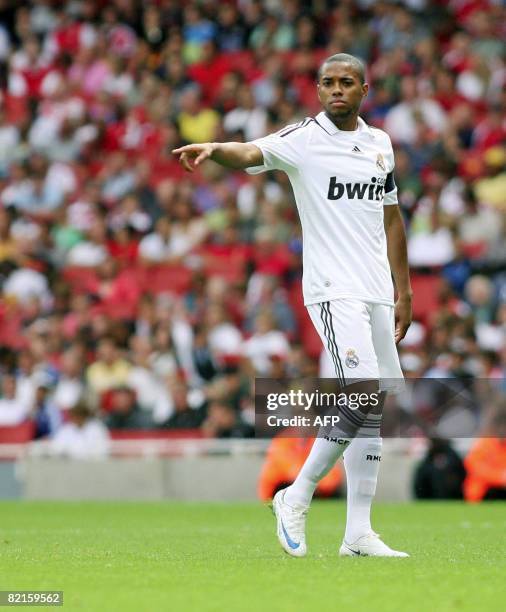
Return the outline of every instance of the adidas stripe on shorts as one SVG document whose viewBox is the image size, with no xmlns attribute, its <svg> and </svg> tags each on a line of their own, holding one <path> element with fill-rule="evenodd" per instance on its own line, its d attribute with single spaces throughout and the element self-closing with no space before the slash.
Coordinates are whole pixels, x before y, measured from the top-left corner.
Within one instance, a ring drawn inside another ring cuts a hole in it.
<svg viewBox="0 0 506 612">
<path fill-rule="evenodd" d="M 307 305 L 310 317 L 321 339 L 329 358 L 332 362 L 336 378 L 343 384 L 350 384 L 355 379 L 380 379 L 382 390 L 397 392 L 403 389 L 403 377 L 394 337 L 395 326 L 394 307 L 386 304 L 364 302 L 360 300 L 345 298 Z"/>
</svg>

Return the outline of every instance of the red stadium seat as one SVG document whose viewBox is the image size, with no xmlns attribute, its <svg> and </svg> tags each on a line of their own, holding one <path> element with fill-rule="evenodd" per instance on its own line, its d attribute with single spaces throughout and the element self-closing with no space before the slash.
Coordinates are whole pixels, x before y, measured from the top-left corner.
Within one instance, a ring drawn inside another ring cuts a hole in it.
<svg viewBox="0 0 506 612">
<path fill-rule="evenodd" d="M 29 116 L 28 98 L 24 96 L 20 97 L 19 96 L 5 95 L 4 101 L 4 105 L 7 121 L 10 123 L 18 125 L 23 124 Z"/>
<path fill-rule="evenodd" d="M 205 276 L 220 276 L 231 282 L 239 282 L 244 281 L 246 274 L 244 260 L 224 257 L 213 257 L 205 261 L 204 268 Z"/>
<path fill-rule="evenodd" d="M 249 50 L 243 50 L 231 52 L 227 54 L 231 69 L 232 70 L 238 71 L 245 76 L 247 80 L 250 80 L 258 70 L 255 60 L 254 54 Z"/>
<path fill-rule="evenodd" d="M 246 277 L 246 265 L 251 255 L 250 248 L 246 245 L 240 243 L 235 245 L 204 245 L 195 252 L 202 260 L 202 270 L 207 277 L 214 276 L 219 276 L 231 282 L 243 282 Z"/>
<path fill-rule="evenodd" d="M 486 242 L 476 242 L 472 243 L 466 243 L 462 244 L 462 248 L 465 255 L 466 256 L 471 259 L 478 259 L 485 255 L 487 250 L 488 246 Z"/>
<path fill-rule="evenodd" d="M 94 284 L 96 280 L 96 273 L 94 268 L 90 268 L 77 266 L 68 266 L 62 270 L 63 279 L 70 284 L 73 290 L 78 293 L 88 293 L 90 289 Z"/>
<path fill-rule="evenodd" d="M 189 290 L 191 283 L 192 275 L 192 271 L 185 267 L 180 265 L 155 265 L 145 267 L 144 290 L 155 294 L 167 292 L 182 294 Z"/>
<path fill-rule="evenodd" d="M 35 425 L 33 421 L 29 420 L 15 426 L 0 426 L 0 444 L 17 444 L 30 442 L 34 438 L 35 430 Z"/>
<path fill-rule="evenodd" d="M 0 346 L 6 346 L 18 349 L 22 348 L 26 344 L 26 340 L 23 335 L 22 330 L 22 318 L 21 314 L 16 306 L 10 305 L 0 301 Z"/>
<path fill-rule="evenodd" d="M 434 275 L 412 274 L 411 275 L 411 283 L 414 295 L 413 304 L 413 318 L 422 322 L 426 322 L 430 314 L 438 308 L 439 302 L 438 294 L 441 284 L 441 277 Z"/>
<path fill-rule="evenodd" d="M 294 312 L 298 327 L 302 344 L 305 350 L 310 357 L 314 359 L 318 359 L 322 350 L 322 345 L 321 340 L 312 322 L 304 305 L 301 287 L 299 283 L 295 283 L 290 289 L 289 294 L 289 300 Z"/>
</svg>

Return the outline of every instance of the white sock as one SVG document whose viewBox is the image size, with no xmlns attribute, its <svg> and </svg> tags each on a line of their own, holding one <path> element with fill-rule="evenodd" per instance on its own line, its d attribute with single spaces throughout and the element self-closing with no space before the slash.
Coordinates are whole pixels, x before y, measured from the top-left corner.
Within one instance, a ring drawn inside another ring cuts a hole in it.
<svg viewBox="0 0 506 612">
<path fill-rule="evenodd" d="M 347 480 L 347 516 L 345 536 L 345 541 L 350 544 L 354 543 L 357 539 L 371 531 L 370 515 L 372 502 L 375 493 L 381 459 L 382 439 L 378 437 L 374 438 L 357 437 L 349 445 L 344 454 L 344 462 Z"/>
<path fill-rule="evenodd" d="M 310 453 L 293 484 L 287 488 L 284 497 L 284 501 L 291 506 L 299 506 L 308 507 L 318 483 L 333 467 L 348 445 L 349 441 L 341 438 L 330 441 L 324 438 L 317 438 L 312 447 Z"/>
</svg>

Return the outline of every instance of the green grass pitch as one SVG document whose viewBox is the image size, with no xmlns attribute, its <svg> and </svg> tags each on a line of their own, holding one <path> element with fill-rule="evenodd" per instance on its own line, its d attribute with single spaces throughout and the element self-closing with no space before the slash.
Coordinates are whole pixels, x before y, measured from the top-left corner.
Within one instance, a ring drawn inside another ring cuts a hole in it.
<svg viewBox="0 0 506 612">
<path fill-rule="evenodd" d="M 343 530 L 345 507 L 343 502 L 314 502 L 308 517 L 307 533 L 309 552 L 305 559 L 291 559 L 279 549 L 274 532 L 274 519 L 269 510 L 260 504 L 99 503 L 1 502 L 0 507 L 0 590 L 64 590 L 64 610 L 97 612 L 192 611 L 242 612 L 351 610 L 394 611 L 506 610 L 506 504 L 494 503 L 472 506 L 459 503 L 376 504 L 373 523 L 389 545 L 411 552 L 411 559 L 339 558 L 337 553 Z"/>
</svg>

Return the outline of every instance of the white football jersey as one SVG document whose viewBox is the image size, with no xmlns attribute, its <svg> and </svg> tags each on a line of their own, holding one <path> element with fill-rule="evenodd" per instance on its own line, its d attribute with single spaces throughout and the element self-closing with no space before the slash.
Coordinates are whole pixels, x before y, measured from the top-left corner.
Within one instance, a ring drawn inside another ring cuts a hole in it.
<svg viewBox="0 0 506 612">
<path fill-rule="evenodd" d="M 306 305 L 342 298 L 356 298 L 363 301 L 393 305 L 394 294 L 383 221 L 383 205 L 397 205 L 397 191 L 393 177 L 394 157 L 390 139 L 384 131 L 368 126 L 360 117 L 356 131 L 340 131 L 322 111 L 315 117 L 287 127 L 274 134 L 252 141 L 263 153 L 264 165 L 248 168 L 247 173 L 254 174 L 270 170 L 284 170 L 291 182 L 301 222 L 303 237 L 303 292 Z"/>
</svg>

